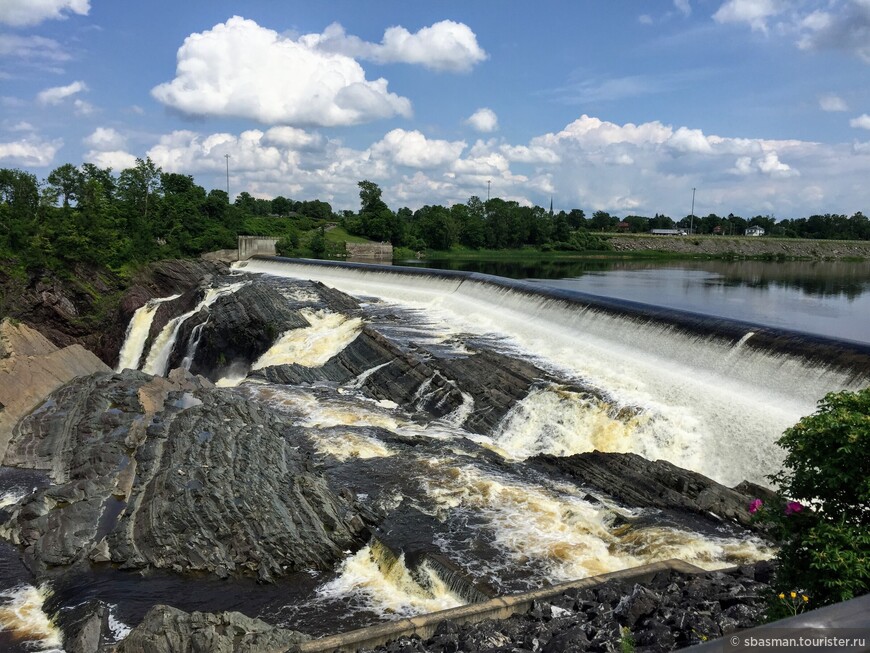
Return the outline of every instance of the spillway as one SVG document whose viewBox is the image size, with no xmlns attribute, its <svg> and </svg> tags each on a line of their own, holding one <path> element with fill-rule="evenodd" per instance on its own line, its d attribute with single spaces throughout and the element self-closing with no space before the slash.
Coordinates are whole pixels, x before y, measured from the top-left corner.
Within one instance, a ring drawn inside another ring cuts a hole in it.
<svg viewBox="0 0 870 653">
<path fill-rule="evenodd" d="M 562 397 L 538 393 L 516 409 L 508 442 L 516 457 L 549 451 L 563 455 L 593 450 L 636 452 L 649 459 L 664 459 L 732 486 L 745 479 L 762 483 L 781 466 L 782 452 L 774 443 L 783 430 L 814 410 L 818 400 L 830 391 L 861 388 L 870 382 L 870 346 L 696 314 L 533 285 L 483 274 L 273 258 L 257 258 L 236 264 L 237 271 L 319 281 L 356 297 L 371 298 L 422 311 L 453 332 L 501 337 L 504 348 L 601 391 L 616 405 L 639 408 L 638 420 L 630 430 L 609 422 L 599 406 L 580 407 Z M 590 430 L 598 435 L 579 438 L 576 429 Z"/>
</svg>

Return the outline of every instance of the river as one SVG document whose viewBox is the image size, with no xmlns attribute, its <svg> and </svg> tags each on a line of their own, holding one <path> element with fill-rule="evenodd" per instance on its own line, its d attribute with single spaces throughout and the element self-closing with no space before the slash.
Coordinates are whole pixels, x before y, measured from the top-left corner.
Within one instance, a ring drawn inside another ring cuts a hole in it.
<svg viewBox="0 0 870 653">
<path fill-rule="evenodd" d="M 469 271 L 531 281 L 548 286 L 751 322 L 768 326 L 791 329 L 834 338 L 870 343 L 870 262 L 814 261 L 769 262 L 765 261 L 645 261 L 596 258 L 579 260 L 474 261 L 454 259 L 403 261 L 402 265 Z"/>
</svg>

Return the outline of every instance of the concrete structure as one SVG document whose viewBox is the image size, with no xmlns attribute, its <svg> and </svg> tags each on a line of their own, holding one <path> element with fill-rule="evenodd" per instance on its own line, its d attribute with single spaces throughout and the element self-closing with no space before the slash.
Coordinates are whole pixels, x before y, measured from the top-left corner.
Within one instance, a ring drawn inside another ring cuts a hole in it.
<svg viewBox="0 0 870 653">
<path fill-rule="evenodd" d="M 674 559 L 560 584 L 537 590 L 495 598 L 481 603 L 473 603 L 442 611 L 399 620 L 305 642 L 298 647 L 299 653 L 331 653 L 335 651 L 350 653 L 362 648 L 376 647 L 398 638 L 416 635 L 422 639 L 431 637 L 441 622 L 449 620 L 459 624 L 475 623 L 489 619 L 504 619 L 516 614 L 522 614 L 530 610 L 533 602 L 561 595 L 565 590 L 591 587 L 615 579 L 640 583 L 648 582 L 659 572 L 672 570 L 688 574 L 705 572 L 704 570 L 680 560 Z"/>
<path fill-rule="evenodd" d="M 238 236 L 238 261 L 246 260 L 254 256 L 276 256 L 276 250 L 275 245 L 279 239 L 275 237 L 243 236 Z"/>
<path fill-rule="evenodd" d="M 346 242 L 345 247 L 348 261 L 356 262 L 387 261 L 392 261 L 393 255 L 393 246 L 389 243 L 352 243 Z"/>
</svg>

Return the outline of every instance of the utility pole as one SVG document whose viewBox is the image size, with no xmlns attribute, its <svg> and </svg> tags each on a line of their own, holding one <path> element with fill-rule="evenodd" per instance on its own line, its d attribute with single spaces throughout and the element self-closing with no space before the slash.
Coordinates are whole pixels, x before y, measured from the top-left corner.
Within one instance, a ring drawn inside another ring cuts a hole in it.
<svg viewBox="0 0 870 653">
<path fill-rule="evenodd" d="M 695 199 L 695 195 L 696 189 L 694 188 L 693 187 L 692 206 L 690 218 L 690 234 L 694 236 L 693 230 L 694 208 Z"/>
<path fill-rule="evenodd" d="M 230 193 L 229 182 L 229 163 L 230 155 L 225 153 L 226 165 L 226 189 L 228 200 L 229 204 Z"/>
<path fill-rule="evenodd" d="M 491 180 L 488 180 L 487 185 L 488 185 L 487 194 L 487 202 L 489 202 L 490 198 L 490 194 Z"/>
</svg>

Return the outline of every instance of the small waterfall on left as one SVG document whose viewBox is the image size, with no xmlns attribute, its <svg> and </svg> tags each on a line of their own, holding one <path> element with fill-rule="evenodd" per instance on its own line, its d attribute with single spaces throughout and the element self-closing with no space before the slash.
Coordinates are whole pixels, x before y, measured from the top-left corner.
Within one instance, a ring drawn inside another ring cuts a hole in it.
<svg viewBox="0 0 870 653">
<path fill-rule="evenodd" d="M 174 348 L 177 336 L 181 325 L 189 318 L 212 304 L 221 297 L 235 292 L 249 282 L 240 282 L 216 288 L 209 288 L 201 301 L 191 310 L 170 320 L 155 339 L 150 349 L 142 370 L 149 374 L 161 376 L 166 374 L 170 356 Z M 189 354 L 192 360 L 194 352 Z"/>
<path fill-rule="evenodd" d="M 115 371 L 119 372 L 125 369 L 138 369 L 139 364 L 155 314 L 160 304 L 177 299 L 181 294 L 176 294 L 163 298 L 159 298 L 150 300 L 135 312 L 128 326 L 124 343 L 120 352 L 118 364 Z"/>
</svg>

